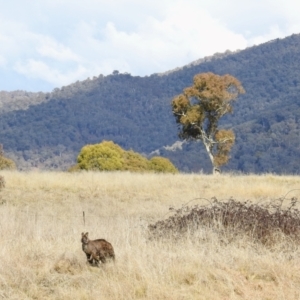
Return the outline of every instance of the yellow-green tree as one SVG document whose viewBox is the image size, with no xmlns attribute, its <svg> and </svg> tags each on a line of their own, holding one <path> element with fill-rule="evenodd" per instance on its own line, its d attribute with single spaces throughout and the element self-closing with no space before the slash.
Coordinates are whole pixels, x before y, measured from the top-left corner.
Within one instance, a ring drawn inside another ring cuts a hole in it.
<svg viewBox="0 0 300 300">
<path fill-rule="evenodd" d="M 233 131 L 218 128 L 219 119 L 224 115 L 232 112 L 232 101 L 236 99 L 239 95 L 245 92 L 240 82 L 234 77 L 228 74 L 221 76 L 210 72 L 194 75 L 193 85 L 184 89 L 183 93 L 173 98 L 172 103 L 172 111 L 177 123 L 179 124 L 179 137 L 186 140 L 194 139 L 202 141 L 209 156 L 213 169 L 213 173 L 220 172 L 220 167 L 228 162 L 230 151 L 234 143 L 235 139 Z"/>
<path fill-rule="evenodd" d="M 69 171 L 89 170 L 112 171 L 148 172 L 152 172 L 177 173 L 178 171 L 171 161 L 162 157 L 154 157 L 149 160 L 140 154 L 135 152 L 132 150 L 127 151 L 111 141 L 104 141 L 100 143 L 92 145 L 87 145 L 82 148 L 77 158 L 77 164 L 69 169 Z"/>
<path fill-rule="evenodd" d="M 165 173 L 178 173 L 178 172 L 177 168 L 173 165 L 169 159 L 163 157 L 157 156 L 150 158 L 150 169 L 154 171 L 154 172 Z"/>
<path fill-rule="evenodd" d="M 141 155 L 142 154 L 137 153 L 132 150 L 128 150 L 130 151 L 124 151 L 123 158 L 124 156 L 124 165 L 123 170 L 125 170 L 133 172 L 141 172 L 149 170 L 149 163 L 148 159 Z"/>
<path fill-rule="evenodd" d="M 99 144 L 89 145 L 84 146 L 81 150 L 78 156 L 77 161 L 79 169 L 88 170 L 99 170 L 103 171 L 122 170 L 124 163 L 123 152 L 124 150 L 119 146 L 115 144 L 111 141 L 105 141 Z"/>
</svg>

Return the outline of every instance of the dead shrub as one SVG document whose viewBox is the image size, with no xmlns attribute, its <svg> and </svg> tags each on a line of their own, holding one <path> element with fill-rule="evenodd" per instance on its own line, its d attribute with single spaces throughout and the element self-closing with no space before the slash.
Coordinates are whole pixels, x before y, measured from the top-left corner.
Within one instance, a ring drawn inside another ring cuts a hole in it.
<svg viewBox="0 0 300 300">
<path fill-rule="evenodd" d="M 300 240 L 300 212 L 297 207 L 297 198 L 293 198 L 289 199 L 289 205 L 284 209 L 282 205 L 284 199 L 279 199 L 263 205 L 251 203 L 250 201 L 240 202 L 234 199 L 230 199 L 226 201 L 220 201 L 215 198 L 211 198 L 210 205 L 204 206 L 183 206 L 181 209 L 175 210 L 175 214 L 164 220 L 161 220 L 148 226 L 149 236 L 151 239 L 156 238 L 169 238 L 178 239 L 187 234 L 195 235 L 201 229 L 211 229 L 219 234 L 220 238 L 226 237 L 230 236 L 230 240 L 247 236 L 254 242 L 258 242 L 266 245 L 275 244 L 279 236 L 284 236 L 298 243 Z"/>
</svg>

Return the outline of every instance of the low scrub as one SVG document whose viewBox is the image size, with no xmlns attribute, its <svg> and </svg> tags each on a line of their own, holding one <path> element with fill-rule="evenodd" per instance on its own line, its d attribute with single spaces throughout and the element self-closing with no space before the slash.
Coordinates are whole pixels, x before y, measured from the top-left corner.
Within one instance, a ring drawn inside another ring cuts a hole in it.
<svg viewBox="0 0 300 300">
<path fill-rule="evenodd" d="M 12 159 L 7 158 L 4 156 L 4 152 L 2 144 L 0 144 L 0 170 L 11 170 L 16 169 L 16 165 L 15 165 L 14 161 L 10 160 Z"/>
<path fill-rule="evenodd" d="M 212 198 L 209 205 L 205 206 L 200 206 L 196 205 L 192 207 L 184 206 L 181 209 L 175 210 L 175 214 L 164 220 L 160 220 L 154 224 L 150 224 L 148 228 L 149 230 L 150 238 L 172 238 L 177 239 L 183 237 L 186 233 L 196 236 L 197 232 L 206 229 L 211 229 L 219 235 L 222 240 L 232 241 L 246 236 L 254 242 L 258 242 L 268 246 L 280 241 L 280 237 L 287 237 L 295 242 L 300 243 L 300 212 L 297 207 L 297 198 L 289 198 L 289 205 L 283 209 L 283 199 L 279 199 L 265 204 L 255 204 L 248 201 L 244 202 L 240 202 L 234 199 L 230 199 L 227 201 L 220 201 L 215 198 Z"/>
<path fill-rule="evenodd" d="M 123 149 L 118 145 L 111 141 L 104 141 L 98 144 L 87 145 L 82 148 L 78 156 L 76 165 L 72 166 L 69 170 L 71 172 L 83 170 L 102 171 L 119 171 L 140 172 L 169 173 L 178 173 L 177 168 L 173 165 L 169 159 L 159 156 L 153 157 L 149 160 L 140 154 L 130 150 L 127 151 Z"/>
</svg>

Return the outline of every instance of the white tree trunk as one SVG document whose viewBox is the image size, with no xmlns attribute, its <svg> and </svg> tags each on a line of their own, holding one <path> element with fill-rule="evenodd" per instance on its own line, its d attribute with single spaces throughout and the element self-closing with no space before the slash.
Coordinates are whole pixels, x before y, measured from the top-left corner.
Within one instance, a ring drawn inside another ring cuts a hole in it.
<svg viewBox="0 0 300 300">
<path fill-rule="evenodd" d="M 211 144 L 203 141 L 204 144 L 207 152 L 209 156 L 210 160 L 212 164 L 212 174 L 220 174 L 220 170 L 215 164 L 214 157 L 211 151 Z"/>
</svg>

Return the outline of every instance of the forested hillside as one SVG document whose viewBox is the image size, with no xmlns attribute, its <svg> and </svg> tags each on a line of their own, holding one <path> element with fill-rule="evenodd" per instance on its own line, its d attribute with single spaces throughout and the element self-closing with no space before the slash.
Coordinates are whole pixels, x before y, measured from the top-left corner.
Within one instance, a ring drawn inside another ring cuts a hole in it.
<svg viewBox="0 0 300 300">
<path fill-rule="evenodd" d="M 46 168 L 66 168 L 75 162 L 76 156 L 83 145 L 101 142 L 103 140 L 112 140 L 125 149 L 129 149 L 146 154 L 158 150 L 162 156 L 168 157 L 182 171 L 207 171 L 211 169 L 207 155 L 200 143 L 184 143 L 181 148 L 174 151 L 167 150 L 164 146 L 169 146 L 178 140 L 177 129 L 170 105 L 172 98 L 192 83 L 193 76 L 198 73 L 213 72 L 222 75 L 227 73 L 239 78 L 247 93 L 238 99 L 234 107 L 234 113 L 223 118 L 222 127 L 233 129 L 236 135 L 236 141 L 230 162 L 224 169 L 228 170 L 259 173 L 264 172 L 289 173 L 299 173 L 300 153 L 300 79 L 299 75 L 300 63 L 300 35 L 293 35 L 284 39 L 279 39 L 235 53 L 228 52 L 195 62 L 189 65 L 170 72 L 143 77 L 136 77 L 115 71 L 112 75 L 96 77 L 55 90 L 51 93 L 8 92 L 0 92 L 0 140 L 8 157 L 15 160 L 19 168 L 37 167 Z"/>
</svg>

